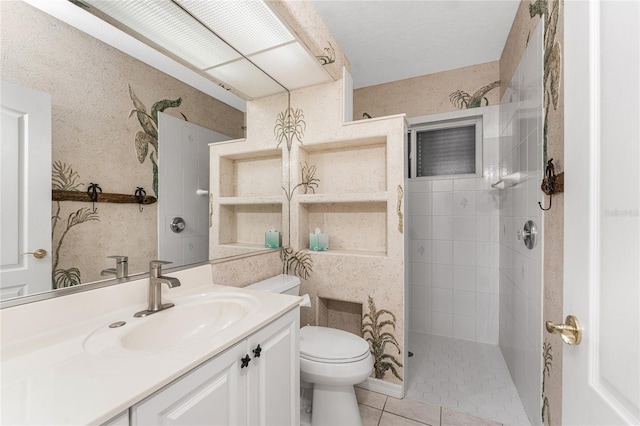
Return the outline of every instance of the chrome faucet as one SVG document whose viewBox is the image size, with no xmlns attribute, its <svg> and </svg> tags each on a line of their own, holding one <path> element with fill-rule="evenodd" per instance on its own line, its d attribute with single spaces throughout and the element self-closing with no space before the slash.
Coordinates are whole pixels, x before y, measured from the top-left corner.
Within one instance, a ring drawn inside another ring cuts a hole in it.
<svg viewBox="0 0 640 426">
<path fill-rule="evenodd" d="M 102 276 L 106 276 L 111 274 L 116 276 L 117 279 L 124 278 L 128 278 L 128 256 L 113 255 L 115 256 L 107 256 L 107 258 L 112 258 L 116 260 L 116 268 L 110 268 L 102 270 L 100 274 Z"/>
<path fill-rule="evenodd" d="M 150 315 L 172 307 L 175 305 L 172 303 L 167 303 L 163 304 L 161 301 L 161 285 L 166 284 L 170 289 L 181 285 L 180 281 L 176 278 L 162 276 L 162 265 L 171 263 L 173 262 L 158 260 L 154 260 L 150 262 L 149 284 L 148 297 L 148 309 L 135 313 L 134 317 L 142 317 Z"/>
</svg>

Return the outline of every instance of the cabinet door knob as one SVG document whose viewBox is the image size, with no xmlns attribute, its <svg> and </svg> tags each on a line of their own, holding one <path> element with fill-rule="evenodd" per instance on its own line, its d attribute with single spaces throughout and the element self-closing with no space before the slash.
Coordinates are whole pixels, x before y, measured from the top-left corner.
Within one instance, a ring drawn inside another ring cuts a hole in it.
<svg viewBox="0 0 640 426">
<path fill-rule="evenodd" d="M 251 359 L 248 354 L 243 358 L 241 358 L 241 368 L 249 367 L 248 366 Z"/>
<path fill-rule="evenodd" d="M 256 348 L 256 349 L 253 350 L 254 356 L 255 358 L 259 358 L 261 353 L 262 349 L 259 343 Z"/>
</svg>

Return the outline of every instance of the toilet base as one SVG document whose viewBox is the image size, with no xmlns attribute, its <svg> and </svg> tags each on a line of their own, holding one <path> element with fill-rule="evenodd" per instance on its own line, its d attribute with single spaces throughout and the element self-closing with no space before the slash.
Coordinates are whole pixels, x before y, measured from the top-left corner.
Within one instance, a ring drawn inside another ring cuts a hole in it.
<svg viewBox="0 0 640 426">
<path fill-rule="evenodd" d="M 363 426 L 353 385 L 334 386 L 318 384 L 314 384 L 313 389 L 313 401 L 311 417 L 311 422 L 312 426 Z"/>
</svg>

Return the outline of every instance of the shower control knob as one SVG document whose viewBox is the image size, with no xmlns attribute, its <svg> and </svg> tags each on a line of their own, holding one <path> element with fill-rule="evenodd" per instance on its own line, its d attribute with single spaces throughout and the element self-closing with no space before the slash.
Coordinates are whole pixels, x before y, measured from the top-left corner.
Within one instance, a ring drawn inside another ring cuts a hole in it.
<svg viewBox="0 0 640 426">
<path fill-rule="evenodd" d="M 529 250 L 533 249 L 536 244 L 537 236 L 537 226 L 533 221 L 529 220 L 525 224 L 522 230 L 519 230 L 517 233 L 518 240 L 522 240 L 524 244 Z"/>
<path fill-rule="evenodd" d="M 251 360 L 251 359 L 247 353 L 246 356 L 242 358 L 241 359 L 241 368 L 243 368 L 248 367 L 249 363 Z"/>
<path fill-rule="evenodd" d="M 261 346 L 258 344 L 256 348 L 256 349 L 253 350 L 254 356 L 255 358 L 259 358 L 262 350 Z"/>
<path fill-rule="evenodd" d="M 171 220 L 170 224 L 170 228 L 172 232 L 176 233 L 180 233 L 181 232 L 185 229 L 186 225 L 184 219 L 180 217 L 176 217 Z"/>
</svg>

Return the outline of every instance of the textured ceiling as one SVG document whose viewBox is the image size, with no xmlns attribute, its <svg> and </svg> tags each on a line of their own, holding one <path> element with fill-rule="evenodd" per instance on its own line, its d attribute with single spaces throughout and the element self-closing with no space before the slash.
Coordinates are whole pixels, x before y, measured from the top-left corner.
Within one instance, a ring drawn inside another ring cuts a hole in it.
<svg viewBox="0 0 640 426">
<path fill-rule="evenodd" d="M 319 14 L 352 64 L 352 71 L 355 88 L 364 87 L 467 66 L 499 60 L 519 4 L 519 0 L 416 0 L 412 1 L 396 0 L 312 0 Z"/>
</svg>

